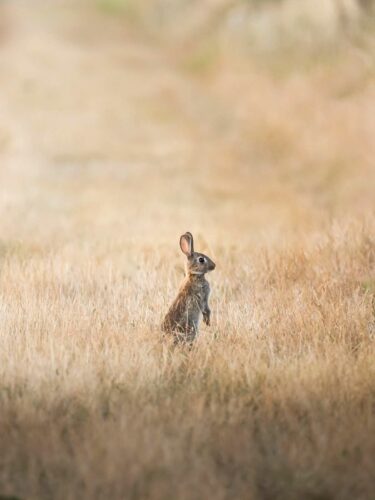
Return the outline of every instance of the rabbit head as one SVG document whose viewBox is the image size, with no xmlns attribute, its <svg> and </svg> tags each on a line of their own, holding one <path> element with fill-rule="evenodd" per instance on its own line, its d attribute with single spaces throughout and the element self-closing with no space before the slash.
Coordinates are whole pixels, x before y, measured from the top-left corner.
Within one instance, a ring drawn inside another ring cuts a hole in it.
<svg viewBox="0 0 375 500">
<path fill-rule="evenodd" d="M 215 263 L 207 256 L 203 254 L 194 251 L 194 243 L 192 234 L 189 232 L 187 232 L 180 237 L 180 247 L 182 251 L 187 257 L 187 261 L 186 270 L 188 275 L 203 275 L 206 273 L 215 269 Z"/>
</svg>

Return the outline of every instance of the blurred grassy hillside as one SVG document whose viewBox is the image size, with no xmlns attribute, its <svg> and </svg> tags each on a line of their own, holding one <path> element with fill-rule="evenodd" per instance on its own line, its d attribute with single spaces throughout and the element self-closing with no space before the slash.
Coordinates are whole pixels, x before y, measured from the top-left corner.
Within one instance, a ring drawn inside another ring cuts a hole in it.
<svg viewBox="0 0 375 500">
<path fill-rule="evenodd" d="M 3 118 L 0 129 L 4 165 L 16 162 L 27 177 L 43 169 L 43 191 L 34 207 L 37 211 L 52 203 L 50 193 L 57 190 L 54 205 L 61 197 L 60 215 L 69 227 L 77 216 L 90 228 L 103 223 L 109 232 L 120 211 L 125 215 L 119 227 L 138 237 L 152 214 L 157 214 L 161 236 L 170 239 L 170 222 L 172 213 L 177 227 L 193 226 L 215 238 L 217 231 L 245 240 L 262 235 L 277 241 L 279 236 L 318 229 L 337 217 L 367 213 L 374 209 L 374 91 L 374 69 L 373 2 L 339 1 L 304 2 L 294 1 L 171 1 L 97 0 L 49 4 L 33 2 L 2 3 L 1 75 Z M 15 170 L 3 168 L 4 179 L 9 183 Z M 40 188 L 41 177 L 34 178 L 36 191 Z"/>
</svg>

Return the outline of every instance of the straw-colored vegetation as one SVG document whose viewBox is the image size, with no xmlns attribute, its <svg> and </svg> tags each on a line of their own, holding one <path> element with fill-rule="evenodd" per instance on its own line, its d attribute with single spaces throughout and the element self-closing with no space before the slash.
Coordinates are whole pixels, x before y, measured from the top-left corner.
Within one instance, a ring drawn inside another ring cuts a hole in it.
<svg viewBox="0 0 375 500">
<path fill-rule="evenodd" d="M 371 499 L 375 490 L 375 167 L 375 72 L 370 2 L 340 1 L 194 2 L 90 1 L 53 3 L 29 1 L 0 3 L 0 495 L 14 495 L 24 499 L 292 499 Z M 159 325 L 183 277 L 183 257 L 178 248 L 179 235 L 188 229 L 195 234 L 197 248 L 213 257 L 218 267 L 210 276 L 212 327 L 204 326 L 193 350 L 173 346 L 161 338 Z M 313 12 L 302 4 L 318 6 Z"/>
</svg>

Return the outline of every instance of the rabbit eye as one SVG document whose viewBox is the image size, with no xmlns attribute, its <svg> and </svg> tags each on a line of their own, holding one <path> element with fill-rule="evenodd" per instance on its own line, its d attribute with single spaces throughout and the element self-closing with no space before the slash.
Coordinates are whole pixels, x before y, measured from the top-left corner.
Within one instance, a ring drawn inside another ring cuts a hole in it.
<svg viewBox="0 0 375 500">
<path fill-rule="evenodd" d="M 198 259 L 200 263 L 204 263 L 205 261 L 206 260 L 202 257 L 198 257 L 200 258 Z"/>
</svg>

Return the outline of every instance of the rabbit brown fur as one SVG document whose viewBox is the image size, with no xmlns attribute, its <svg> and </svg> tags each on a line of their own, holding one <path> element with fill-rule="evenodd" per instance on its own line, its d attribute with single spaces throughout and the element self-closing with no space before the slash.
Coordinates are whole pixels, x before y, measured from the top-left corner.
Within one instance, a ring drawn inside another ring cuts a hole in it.
<svg viewBox="0 0 375 500">
<path fill-rule="evenodd" d="M 165 332 L 174 334 L 176 341 L 182 341 L 191 343 L 197 335 L 201 314 L 203 314 L 203 319 L 206 324 L 210 326 L 210 310 L 208 304 L 208 300 L 210 292 L 210 287 L 208 282 L 205 278 L 206 273 L 215 269 L 215 264 L 208 256 L 194 251 L 194 247 L 193 236 L 187 231 L 180 239 L 180 245 L 182 252 L 187 256 L 186 275 L 178 294 L 165 317 L 161 328 Z"/>
</svg>

